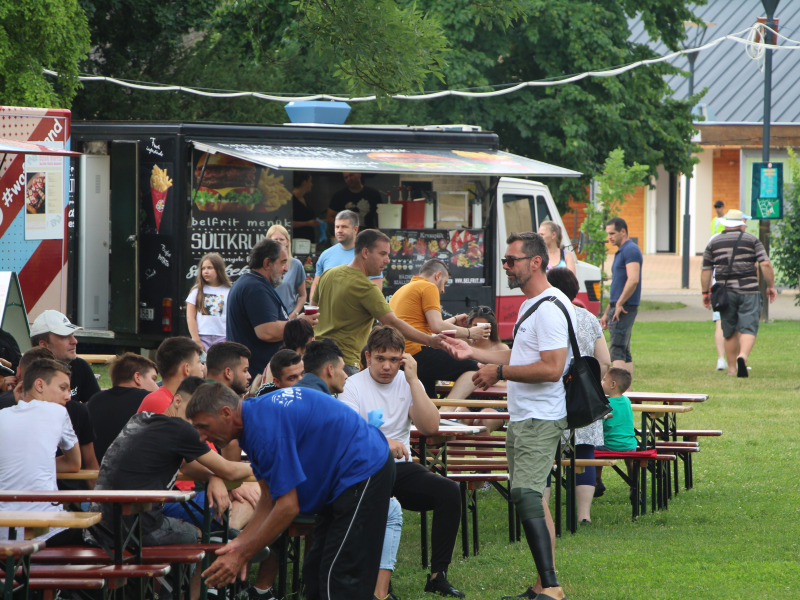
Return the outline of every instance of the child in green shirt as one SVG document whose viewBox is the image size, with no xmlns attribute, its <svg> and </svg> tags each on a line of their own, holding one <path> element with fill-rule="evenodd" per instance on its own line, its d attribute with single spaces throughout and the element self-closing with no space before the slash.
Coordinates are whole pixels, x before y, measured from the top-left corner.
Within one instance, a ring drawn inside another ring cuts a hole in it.
<svg viewBox="0 0 800 600">
<path fill-rule="evenodd" d="M 617 367 L 613 367 L 608 370 L 601 383 L 604 391 L 609 398 L 612 411 L 603 421 L 604 445 L 597 449 L 602 450 L 626 452 L 636 450 L 638 443 L 635 433 L 631 403 L 629 399 L 622 394 L 629 389 L 633 377 L 627 370 Z M 601 479 L 602 467 L 596 467 L 596 480 L 595 497 L 601 496 L 606 489 Z M 630 477 L 633 462 L 626 458 L 626 466 Z"/>
</svg>

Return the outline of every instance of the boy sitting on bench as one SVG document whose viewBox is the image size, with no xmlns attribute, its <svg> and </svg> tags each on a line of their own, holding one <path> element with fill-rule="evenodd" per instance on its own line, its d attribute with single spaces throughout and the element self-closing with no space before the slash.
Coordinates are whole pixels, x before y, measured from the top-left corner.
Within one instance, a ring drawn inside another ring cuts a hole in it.
<svg viewBox="0 0 800 600">
<path fill-rule="evenodd" d="M 635 433 L 632 410 L 630 401 L 624 394 L 630 387 L 632 380 L 632 376 L 627 370 L 617 367 L 611 367 L 607 372 L 601 383 L 604 391 L 609 398 L 612 411 L 603 421 L 603 427 L 604 445 L 596 448 L 600 450 L 624 452 L 636 451 L 638 443 Z M 603 467 L 597 467 L 596 491 L 595 496 L 600 497 L 605 490 L 601 477 Z M 626 458 L 626 465 L 629 476 L 631 473 L 631 461 Z"/>
</svg>

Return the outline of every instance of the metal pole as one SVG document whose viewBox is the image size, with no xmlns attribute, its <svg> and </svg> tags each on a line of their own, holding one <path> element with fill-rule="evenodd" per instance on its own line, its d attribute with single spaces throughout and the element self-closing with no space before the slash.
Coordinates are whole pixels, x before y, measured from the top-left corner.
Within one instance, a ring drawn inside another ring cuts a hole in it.
<svg viewBox="0 0 800 600">
<path fill-rule="evenodd" d="M 683 218 L 683 234 L 682 277 L 682 289 L 689 289 L 690 253 L 691 223 L 690 200 L 690 191 L 692 171 L 688 172 L 685 177 L 686 184 L 685 193 L 685 208 Z M 694 94 L 694 77 L 695 63 L 698 53 L 694 52 L 687 54 L 689 62 L 690 70 L 688 86 L 689 86 L 689 98 Z M 692 151 L 690 146 L 689 153 L 690 160 L 692 155 Z"/>
<path fill-rule="evenodd" d="M 764 78 L 764 112 L 762 142 L 762 162 L 769 162 L 770 152 L 771 99 L 772 59 L 772 48 L 765 47 Z M 775 40 L 771 30 L 775 30 L 774 15 L 780 0 L 761 0 L 766 13 L 767 29 L 765 33 L 765 43 L 770 46 Z M 759 237 L 768 255 L 770 236 L 770 220 L 762 219 L 759 226 Z M 766 283 L 762 275 L 760 279 L 760 289 L 762 297 L 764 322 L 768 320 L 768 302 L 766 296 Z"/>
</svg>

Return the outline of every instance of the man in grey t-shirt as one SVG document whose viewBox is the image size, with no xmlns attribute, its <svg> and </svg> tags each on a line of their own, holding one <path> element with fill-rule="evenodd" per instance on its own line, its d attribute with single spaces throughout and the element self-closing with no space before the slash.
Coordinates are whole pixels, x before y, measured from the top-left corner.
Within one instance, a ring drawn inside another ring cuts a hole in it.
<svg viewBox="0 0 800 600">
<path fill-rule="evenodd" d="M 762 309 L 762 301 L 758 286 L 757 263 L 761 268 L 761 273 L 765 280 L 767 297 L 771 304 L 777 295 L 774 283 L 774 273 L 771 263 L 762 243 L 754 236 L 745 232 L 745 221 L 748 217 L 739 210 L 732 209 L 727 212 L 723 221 L 724 231 L 710 240 L 703 254 L 701 285 L 704 307 L 711 309 L 710 287 L 712 273 L 715 269 L 716 282 L 727 287 L 728 304 L 720 312 L 729 374 L 748 378 L 747 360 L 754 345 Z M 736 252 L 731 263 L 734 247 Z"/>
</svg>

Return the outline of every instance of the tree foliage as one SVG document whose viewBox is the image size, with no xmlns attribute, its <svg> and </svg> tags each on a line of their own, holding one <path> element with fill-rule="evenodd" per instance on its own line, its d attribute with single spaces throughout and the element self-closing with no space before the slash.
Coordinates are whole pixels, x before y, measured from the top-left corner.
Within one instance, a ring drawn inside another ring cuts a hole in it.
<svg viewBox="0 0 800 600">
<path fill-rule="evenodd" d="M 664 63 L 636 69 L 615 77 L 586 79 L 566 85 L 538 87 L 491 98 L 445 97 L 429 101 L 388 100 L 386 93 L 451 88 L 493 90 L 495 85 L 552 79 L 591 70 L 603 69 L 655 56 L 646 45 L 630 41 L 629 19 L 639 18 L 650 36 L 674 49 L 685 36 L 684 21 L 695 20 L 687 0 L 286 0 L 187 0 L 182 3 L 163 3 L 158 0 L 84 0 L 97 47 L 84 69 L 95 73 L 211 89 L 250 90 L 287 95 L 376 93 L 382 102 L 355 103 L 349 122 L 424 125 L 435 123 L 470 123 L 498 132 L 504 149 L 580 171 L 584 178 L 548 181 L 560 208 L 565 208 L 570 196 L 579 201 L 586 198 L 586 189 L 610 152 L 617 146 L 655 175 L 658 164 L 670 172 L 688 172 L 691 167 L 692 106 L 698 99 L 674 99 L 663 77 L 678 70 Z M 212 99 L 171 92 L 137 92 L 106 84 L 93 84 L 74 106 L 82 118 L 184 119 L 263 122 L 286 121 L 282 105 L 254 99 Z"/>
<path fill-rule="evenodd" d="M 771 246 L 771 258 L 775 265 L 777 283 L 781 285 L 796 286 L 800 277 L 800 160 L 797 155 L 791 148 L 787 148 L 789 158 L 786 164 L 791 175 L 791 183 L 784 185 L 784 218 L 776 222 L 773 231 L 773 242 Z M 800 305 L 800 295 L 795 299 L 795 304 Z"/>
<path fill-rule="evenodd" d="M 645 183 L 649 177 L 649 167 L 636 162 L 627 167 L 624 161 L 625 153 L 618 147 L 610 153 L 604 163 L 602 171 L 596 178 L 598 190 L 594 202 L 587 204 L 585 218 L 580 229 L 589 241 L 586 247 L 586 261 L 602 268 L 607 254 L 607 245 L 600 242 L 606 239 L 605 223 L 610 219 L 619 215 L 622 207 L 628 196 Z"/>
<path fill-rule="evenodd" d="M 0 2 L 0 94 L 3 104 L 20 106 L 68 108 L 80 84 L 78 78 L 78 61 L 89 52 L 89 35 L 86 16 L 76 0 L 15 0 L 10 2 Z M 43 69 L 49 69 L 62 74 L 57 78 L 45 75 Z"/>
</svg>

